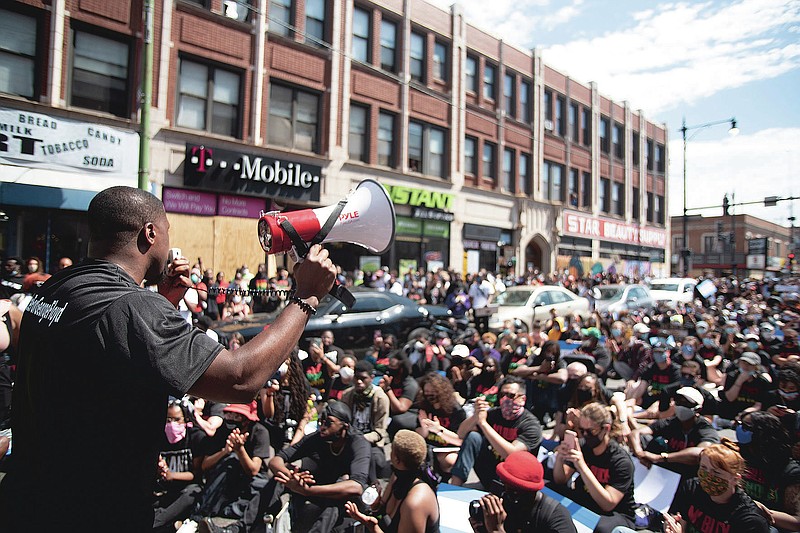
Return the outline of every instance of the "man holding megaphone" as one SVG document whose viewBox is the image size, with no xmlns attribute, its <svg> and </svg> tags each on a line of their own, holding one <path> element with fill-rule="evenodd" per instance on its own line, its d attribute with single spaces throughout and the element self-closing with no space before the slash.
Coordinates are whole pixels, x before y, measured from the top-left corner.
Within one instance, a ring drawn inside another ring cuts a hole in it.
<svg viewBox="0 0 800 533">
<path fill-rule="evenodd" d="M 191 283 L 188 260 L 180 256 L 168 264 L 169 224 L 162 202 L 147 192 L 127 187 L 114 187 L 97 194 L 87 210 L 90 238 L 87 261 L 56 273 L 31 297 L 21 321 L 17 376 L 13 398 L 12 426 L 15 442 L 0 489 L 0 510 L 4 531 L 97 531 L 107 529 L 136 532 L 152 529 L 151 484 L 155 478 L 159 446 L 164 430 L 164 413 L 169 394 L 179 398 L 186 394 L 225 402 L 249 403 L 294 347 L 320 300 L 332 287 L 336 272 L 326 250 L 315 244 L 295 268 L 296 290 L 273 325 L 236 351 L 234 355 L 183 320 L 176 307 Z M 142 289 L 142 281 L 158 284 L 158 293 Z"/>
</svg>

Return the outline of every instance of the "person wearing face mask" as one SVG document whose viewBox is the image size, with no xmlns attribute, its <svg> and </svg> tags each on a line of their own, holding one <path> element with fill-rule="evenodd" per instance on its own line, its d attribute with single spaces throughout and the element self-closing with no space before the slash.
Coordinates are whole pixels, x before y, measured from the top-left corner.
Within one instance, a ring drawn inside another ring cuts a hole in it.
<svg viewBox="0 0 800 533">
<path fill-rule="evenodd" d="M 384 445 L 388 443 L 388 428 L 389 400 L 385 393 L 380 387 L 373 385 L 374 370 L 371 364 L 366 361 L 359 361 L 355 366 L 354 372 L 353 385 L 342 394 L 341 402 L 348 406 L 352 413 L 352 426 L 358 430 L 371 445 L 371 460 L 369 481 L 373 482 L 380 478 L 384 479 L 389 476 Z"/>
<path fill-rule="evenodd" d="M 723 361 L 722 353 L 720 348 L 717 334 L 710 330 L 708 323 L 704 321 L 700 321 L 696 325 L 697 336 L 701 344 L 697 350 L 697 354 L 703 361 L 706 371 L 706 377 L 707 381 L 721 385 L 725 376 L 718 370 Z"/>
<path fill-rule="evenodd" d="M 489 358 L 484 363 L 478 374 L 469 378 L 466 385 L 465 398 L 469 400 L 482 396 L 493 408 L 497 403 L 497 396 L 499 389 L 498 385 L 503 378 L 499 363 L 493 359 Z"/>
<path fill-rule="evenodd" d="M 387 371 L 381 379 L 379 385 L 386 393 L 389 400 L 391 421 L 388 430 L 391 438 L 399 429 L 407 429 L 414 430 L 417 426 L 417 410 L 412 408 L 419 390 L 418 382 L 411 375 L 411 365 L 407 358 L 398 350 L 392 353 L 387 361 L 389 365 Z"/>
<path fill-rule="evenodd" d="M 417 434 L 408 430 L 399 430 L 393 442 L 391 454 L 392 475 L 381 496 L 370 507 L 370 515 L 381 515 L 381 519 L 361 512 L 356 504 L 352 502 L 345 503 L 345 509 L 349 516 L 363 524 L 366 531 L 370 533 L 394 533 L 402 531 L 408 533 L 439 533 L 439 510 L 436 496 L 437 482 L 428 474 L 426 462 L 427 452 L 424 440 Z"/>
<path fill-rule="evenodd" d="M 515 376 L 509 376 L 504 379 L 500 386 L 499 398 L 500 406 L 490 409 L 488 403 L 480 398 L 476 400 L 474 413 L 461 424 L 458 430 L 458 436 L 463 442 L 456 462 L 452 470 L 451 484 L 462 486 L 473 467 L 485 491 L 500 493 L 500 487 L 497 481 L 496 466 L 516 450 L 526 450 L 536 455 L 542 440 L 542 430 L 538 419 L 529 411 L 524 408 L 526 401 L 524 380 Z"/>
<path fill-rule="evenodd" d="M 656 421 L 649 426 L 641 426 L 633 430 L 629 437 L 630 448 L 635 456 L 645 465 L 657 464 L 680 474 L 684 480 L 696 476 L 700 453 L 703 448 L 720 441 L 718 433 L 707 419 L 700 414 L 704 401 L 704 395 L 698 390 L 691 387 L 680 387 L 674 394 L 674 416 Z"/>
<path fill-rule="evenodd" d="M 206 453 L 201 463 L 206 483 L 193 516 L 200 524 L 199 531 L 215 531 L 213 517 L 222 517 L 231 519 L 244 520 L 248 517 L 254 518 L 257 507 L 257 495 L 267 480 L 266 463 L 273 454 L 271 449 L 269 433 L 266 427 L 258 421 L 256 402 L 248 404 L 231 404 L 224 408 L 224 431 L 218 431 L 215 435 L 204 442 Z M 236 531 L 235 526 L 228 531 Z"/>
<path fill-rule="evenodd" d="M 717 413 L 722 419 L 733 420 L 739 417 L 745 412 L 757 411 L 762 409 L 762 405 L 766 398 L 766 394 L 772 387 L 771 383 L 767 381 L 759 370 L 761 363 L 761 358 L 754 352 L 744 352 L 738 359 L 736 368 L 726 375 L 725 384 L 721 393 Z"/>
<path fill-rule="evenodd" d="M 672 503 L 669 513 L 664 514 L 664 533 L 680 533 L 698 531 L 724 531 L 728 533 L 768 533 L 769 523 L 763 512 L 739 485 L 746 467 L 745 461 L 738 451 L 738 445 L 723 437 L 722 443 L 710 445 L 701 452 L 698 477 L 683 481 Z"/>
<path fill-rule="evenodd" d="M 501 359 L 501 354 L 495 347 L 497 341 L 497 337 L 494 333 L 486 332 L 481 337 L 477 347 L 472 350 L 469 355 L 473 359 L 476 366 L 480 366 L 486 357 L 491 357 L 499 362 Z"/>
<path fill-rule="evenodd" d="M 346 405 L 338 401 L 330 401 L 320 416 L 319 430 L 306 436 L 296 444 L 283 450 L 270 460 L 269 467 L 274 476 L 261 493 L 259 516 L 266 514 L 274 516 L 281 508 L 281 494 L 285 491 L 291 492 L 293 513 L 292 520 L 293 530 L 322 533 L 342 531 L 352 522 L 346 515 L 344 509 L 345 501 L 358 499 L 367 487 L 371 452 L 369 443 L 358 430 L 352 427 L 352 413 Z M 302 461 L 302 469 L 291 466 L 295 461 Z"/>
<path fill-rule="evenodd" d="M 481 523 L 470 517 L 470 523 L 475 533 L 519 533 L 534 532 L 575 533 L 576 529 L 569 511 L 561 504 L 540 491 L 544 486 L 543 467 L 536 457 L 526 451 L 516 451 L 509 455 L 505 462 L 498 464 L 496 472 L 503 485 L 502 497 L 492 494 L 482 497 L 480 503 L 484 519 Z"/>
<path fill-rule="evenodd" d="M 780 344 L 777 353 L 772 356 L 772 361 L 779 369 L 788 363 L 800 361 L 800 351 L 797 340 L 798 334 L 795 329 L 787 327 L 783 329 L 784 337 L 783 343 Z"/>
<path fill-rule="evenodd" d="M 207 307 L 208 295 L 208 287 L 203 281 L 201 270 L 195 267 L 191 270 L 190 279 L 192 283 L 193 292 L 192 297 L 196 297 L 196 301 L 191 300 L 186 302 L 195 319 L 202 315 Z M 187 295 L 192 293 L 192 291 L 187 291 Z"/>
<path fill-rule="evenodd" d="M 611 365 L 611 357 L 605 345 L 598 343 L 602 332 L 596 327 L 592 326 L 581 330 L 583 339 L 580 345 L 570 357 L 572 359 L 583 358 L 588 369 L 602 376 Z"/>
<path fill-rule="evenodd" d="M 462 440 L 458 434 L 459 428 L 466 418 L 466 414 L 463 408 L 456 401 L 453 387 L 448 379 L 436 373 L 429 373 L 419 380 L 420 392 L 415 402 L 418 413 L 418 426 L 416 430 L 426 441 L 431 453 L 435 459 L 434 468 L 445 477 L 449 477 L 449 473 L 456 461 L 458 453 L 452 449 L 461 446 Z M 444 448 L 435 452 L 435 448 Z"/>
<path fill-rule="evenodd" d="M 746 414 L 736 426 L 736 434 L 741 454 L 748 465 L 742 477 L 742 487 L 749 496 L 770 510 L 770 514 L 775 526 L 782 531 L 800 531 L 800 462 L 792 458 L 791 445 L 791 437 L 779 419 L 771 414 L 759 411 Z"/>
<path fill-rule="evenodd" d="M 304 436 L 306 426 L 317 411 L 308 409 L 308 402 L 311 395 L 311 389 L 306 379 L 298 356 L 299 350 L 296 346 L 285 362 L 281 364 L 275 376 L 270 379 L 260 391 L 259 396 L 259 419 L 263 421 L 269 431 L 271 444 L 276 452 L 281 450 L 284 446 L 294 444 Z"/>
<path fill-rule="evenodd" d="M 515 370 L 513 375 L 526 379 L 526 394 L 528 402 L 527 406 L 540 421 L 545 423 L 554 419 L 555 415 L 561 408 L 558 392 L 566 382 L 568 378 L 567 363 L 562 357 L 559 343 L 555 341 L 547 341 L 542 347 L 538 354 L 531 354 L 529 360 Z"/>
<path fill-rule="evenodd" d="M 642 375 L 640 381 L 632 389 L 626 390 L 626 399 L 635 400 L 636 404 L 641 406 L 643 410 L 633 414 L 635 418 L 649 419 L 658 417 L 658 401 L 662 392 L 671 384 L 678 383 L 680 379 L 680 366 L 671 361 L 671 347 L 662 344 L 653 347 L 653 362 Z"/>
<path fill-rule="evenodd" d="M 164 436 L 159 455 L 157 488 L 154 492 L 154 530 L 163 533 L 172 533 L 174 529 L 173 525 L 175 521 L 187 518 L 201 490 L 200 463 L 202 459 L 201 445 L 204 432 L 194 427 L 191 405 L 188 399 L 171 401 L 168 405 Z"/>
<path fill-rule="evenodd" d="M 768 322 L 762 322 L 759 326 L 760 341 L 765 352 L 771 357 L 772 357 L 780 352 L 781 341 L 775 336 L 775 326 Z"/>
<path fill-rule="evenodd" d="M 439 361 L 434 352 L 433 346 L 430 343 L 427 334 L 421 333 L 410 341 L 406 348 L 407 352 L 407 356 L 411 364 L 412 372 L 411 370 L 412 377 L 417 379 L 430 372 L 434 372 L 439 370 Z"/>
<path fill-rule="evenodd" d="M 612 434 L 617 432 L 612 414 L 607 407 L 597 403 L 592 403 L 582 408 L 579 422 L 578 433 L 583 442 L 565 440 L 556 450 L 556 458 L 553 473 L 555 483 L 559 485 L 558 490 L 580 505 L 600 515 L 600 519 L 594 530 L 597 533 L 607 533 L 617 526 L 634 527 L 633 473 L 634 467 L 630 455 L 612 438 Z M 567 484 L 576 471 L 579 475 L 574 484 L 574 489 L 568 489 Z"/>
<path fill-rule="evenodd" d="M 228 296 L 222 312 L 222 320 L 240 320 L 246 318 L 250 313 L 250 307 L 244 300 L 243 296 L 239 294 L 232 294 Z"/>
<path fill-rule="evenodd" d="M 619 414 L 619 419 L 623 436 L 628 436 L 630 429 L 628 418 L 630 409 L 625 402 L 624 393 L 609 390 L 595 374 L 587 373 L 577 379 L 577 384 L 570 396 L 563 412 L 559 412 L 556 418 L 557 422 L 554 433 L 558 440 L 563 440 L 565 430 L 577 430 L 581 409 L 587 405 L 596 402 L 606 406 L 613 406 Z"/>
<path fill-rule="evenodd" d="M 629 327 L 621 321 L 617 321 L 612 324 L 608 345 L 614 357 L 613 367 L 619 376 L 629 382 L 635 382 L 652 362 L 652 351 L 650 345 L 633 335 Z M 643 325 L 649 333 L 649 327 Z"/>
<path fill-rule="evenodd" d="M 353 378 L 355 374 L 355 370 L 356 359 L 351 355 L 346 355 L 341 358 L 341 365 L 338 373 L 334 377 L 329 390 L 327 400 L 341 400 L 341 397 L 344 391 L 353 385 Z"/>
</svg>

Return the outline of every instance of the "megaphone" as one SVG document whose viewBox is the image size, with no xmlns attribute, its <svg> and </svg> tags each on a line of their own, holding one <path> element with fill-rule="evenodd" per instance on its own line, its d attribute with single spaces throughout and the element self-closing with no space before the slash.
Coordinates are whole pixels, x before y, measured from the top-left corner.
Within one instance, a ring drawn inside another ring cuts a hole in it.
<svg viewBox="0 0 800 533">
<path fill-rule="evenodd" d="M 361 181 L 340 203 L 325 207 L 287 212 L 270 212 L 262 215 L 258 224 L 259 240 L 264 251 L 271 254 L 291 251 L 298 246 L 326 242 L 344 242 L 359 245 L 378 255 L 385 253 L 393 242 L 395 234 L 395 213 L 394 206 L 385 188 L 372 178 Z M 297 237 L 303 242 L 298 244 Z M 295 232 L 294 239 L 291 232 Z"/>
</svg>

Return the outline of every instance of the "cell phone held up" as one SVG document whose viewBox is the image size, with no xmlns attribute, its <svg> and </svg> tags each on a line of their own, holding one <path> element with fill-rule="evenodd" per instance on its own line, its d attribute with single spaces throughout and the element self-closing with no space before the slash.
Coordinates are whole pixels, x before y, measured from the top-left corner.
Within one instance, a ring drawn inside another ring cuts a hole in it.
<svg viewBox="0 0 800 533">
<path fill-rule="evenodd" d="M 570 430 L 566 430 L 564 436 L 564 442 L 565 446 L 569 449 L 578 449 L 578 441 L 577 432 Z"/>
<path fill-rule="evenodd" d="M 167 263 L 170 264 L 174 262 L 178 258 L 182 257 L 182 252 L 180 248 L 171 248 L 169 251 L 168 256 Z"/>
</svg>

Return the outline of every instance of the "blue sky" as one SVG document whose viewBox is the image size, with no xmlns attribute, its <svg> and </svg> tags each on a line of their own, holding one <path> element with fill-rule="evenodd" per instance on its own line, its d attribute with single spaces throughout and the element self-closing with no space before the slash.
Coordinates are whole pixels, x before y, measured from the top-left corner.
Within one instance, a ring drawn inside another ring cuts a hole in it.
<svg viewBox="0 0 800 533">
<path fill-rule="evenodd" d="M 461 0 L 468 21 L 523 49 L 540 48 L 547 64 L 581 82 L 596 81 L 600 92 L 616 101 L 628 101 L 633 109 L 641 109 L 650 120 L 666 123 L 669 131 L 670 172 L 669 209 L 671 215 L 682 214 L 683 171 L 681 121 L 685 115 L 687 127 L 736 117 L 740 134 L 729 137 L 726 124 L 690 132 L 687 154 L 688 208 L 719 204 L 725 192 L 734 194 L 737 201 L 761 200 L 768 195 L 800 197 L 800 0 L 753 0 L 668 2 L 617 0 Z M 752 206 L 738 207 L 736 213 L 747 213 L 787 226 L 792 204 L 786 200 L 775 207 Z M 453 2 L 446 0 L 429 0 L 445 9 Z M 800 201 L 794 201 L 794 214 L 800 222 Z"/>
</svg>

